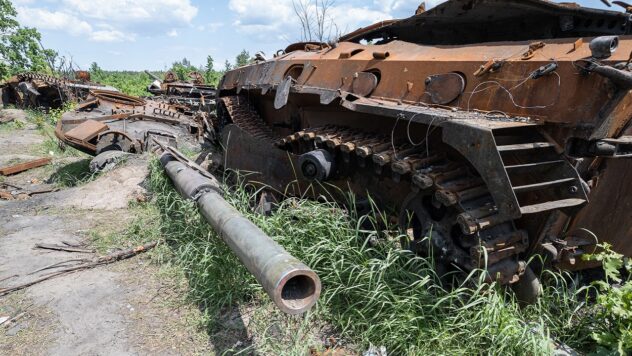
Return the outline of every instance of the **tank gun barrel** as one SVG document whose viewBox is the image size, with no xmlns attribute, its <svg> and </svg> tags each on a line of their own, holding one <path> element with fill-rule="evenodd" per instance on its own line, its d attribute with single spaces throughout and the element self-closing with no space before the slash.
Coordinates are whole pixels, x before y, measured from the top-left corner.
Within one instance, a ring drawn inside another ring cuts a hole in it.
<svg viewBox="0 0 632 356">
<path fill-rule="evenodd" d="M 292 256 L 254 224 L 241 214 L 222 197 L 217 182 L 175 159 L 170 153 L 164 153 L 161 157 L 161 164 L 181 195 L 196 201 L 201 213 L 207 221 L 217 232 L 239 259 L 253 275 L 272 299 L 279 309 L 289 314 L 300 314 L 311 308 L 316 302 L 320 294 L 321 286 L 320 280 L 316 273 L 296 258 Z"/>
</svg>

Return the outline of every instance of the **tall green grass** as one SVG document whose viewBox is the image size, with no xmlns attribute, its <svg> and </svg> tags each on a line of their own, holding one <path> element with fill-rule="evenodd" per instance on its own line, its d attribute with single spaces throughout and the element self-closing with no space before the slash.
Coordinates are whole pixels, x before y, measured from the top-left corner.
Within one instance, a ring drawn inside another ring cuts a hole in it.
<svg viewBox="0 0 632 356">
<path fill-rule="evenodd" d="M 587 291 L 576 287 L 570 276 L 549 273 L 543 277 L 545 284 L 544 295 L 537 304 L 521 309 L 509 291 L 498 286 L 481 283 L 482 275 L 477 272 L 453 286 L 444 287 L 432 268 L 432 261 L 399 249 L 393 241 L 382 238 L 375 245 L 375 232 L 363 230 L 363 219 L 376 219 L 372 216 L 356 217 L 335 204 L 298 199 L 284 200 L 272 216 L 267 217 L 253 213 L 254 193 L 242 187 L 233 188 L 226 197 L 234 206 L 293 254 L 315 270 L 322 280 L 323 290 L 320 300 L 313 310 L 299 318 L 279 315 L 254 279 L 200 216 L 193 204 L 180 198 L 157 162 L 151 162 L 150 187 L 157 216 L 154 220 L 170 251 L 166 258 L 183 269 L 188 280 L 190 300 L 199 305 L 205 313 L 204 327 L 212 334 L 217 331 L 219 323 L 235 306 L 266 311 L 263 326 L 252 347 L 244 352 L 250 352 L 254 349 L 263 354 L 305 354 L 311 348 L 322 348 L 322 340 L 309 330 L 325 327 L 350 348 L 360 352 L 370 345 L 383 346 L 393 355 L 487 354 L 500 355 L 537 355 L 554 353 L 551 340 L 560 341 L 580 350 L 590 352 L 594 349 L 590 339 L 591 313 L 583 304 Z M 277 331 L 269 333 L 271 323 Z"/>
</svg>

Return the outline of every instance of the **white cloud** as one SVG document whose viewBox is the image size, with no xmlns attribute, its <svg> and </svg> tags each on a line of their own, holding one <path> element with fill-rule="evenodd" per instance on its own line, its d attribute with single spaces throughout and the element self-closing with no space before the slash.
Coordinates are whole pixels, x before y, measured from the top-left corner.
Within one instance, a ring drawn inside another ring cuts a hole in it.
<svg viewBox="0 0 632 356">
<path fill-rule="evenodd" d="M 419 5 L 423 2 L 425 2 L 426 10 L 430 9 L 441 3 L 445 2 L 447 0 L 374 0 L 373 2 L 375 6 L 381 10 L 390 14 L 396 18 L 406 18 L 414 15 Z"/>
<path fill-rule="evenodd" d="M 86 22 L 70 14 L 57 11 L 52 12 L 48 10 L 39 8 L 17 7 L 18 19 L 20 23 L 26 26 L 49 30 L 59 30 L 64 31 L 71 35 L 76 36 L 87 34 L 89 35 L 92 31 L 92 26 Z"/>
<path fill-rule="evenodd" d="M 95 31 L 90 34 L 90 40 L 97 42 L 117 42 L 130 41 L 134 41 L 135 36 L 131 35 L 127 35 L 121 31 L 113 30 L 98 30 L 100 31 Z"/>
<path fill-rule="evenodd" d="M 293 0 L 229 0 L 229 8 L 235 15 L 235 19 L 232 24 L 238 31 L 245 33 L 265 42 L 273 42 L 281 38 L 288 41 L 299 41 L 301 25 L 293 9 Z M 414 15 L 418 7 L 423 0 L 349 0 L 345 1 L 336 1 L 327 13 L 335 27 L 332 36 L 336 31 L 344 34 L 380 21 L 396 18 L 406 18 Z M 425 0 L 427 10 L 447 0 Z"/>
<path fill-rule="evenodd" d="M 171 29 L 167 34 L 172 37 L 178 36 L 178 28 L 190 26 L 193 19 L 197 16 L 198 9 L 188 0 L 60 0 L 55 5 L 48 3 L 46 8 L 28 6 L 33 0 L 16 0 L 26 5 L 18 7 L 18 19 L 22 24 L 44 30 L 62 31 L 73 36 L 84 36 L 91 41 L 100 42 L 114 42 L 133 41 L 140 35 L 149 36 L 159 33 L 164 33 L 164 27 L 168 24 Z"/>
<path fill-rule="evenodd" d="M 83 36 L 92 41 L 99 42 L 112 42 L 133 41 L 135 36 L 132 34 L 125 34 L 124 32 L 117 30 L 106 24 L 96 25 L 102 29 L 96 30 L 88 23 L 71 14 L 58 11 L 50 11 L 45 9 L 37 8 L 17 7 L 18 18 L 21 23 L 27 26 L 34 27 L 45 30 L 63 31 L 72 36 Z"/>
<path fill-rule="evenodd" d="M 190 3 L 190 0 L 79 0 L 63 0 L 67 8 L 71 9 L 79 13 L 84 17 L 108 21 L 119 22 L 126 22 L 130 21 L 137 22 L 182 23 L 188 23 L 192 21 L 198 13 L 198 9 Z"/>
<path fill-rule="evenodd" d="M 299 40 L 301 25 L 294 11 L 292 0 L 259 0 L 255 2 L 248 0 L 229 0 L 229 9 L 235 13 L 236 19 L 233 25 L 240 31 L 255 36 L 259 39 L 274 41 L 283 38 L 291 41 Z M 328 11 L 331 23 L 336 25 L 332 28 L 332 35 L 337 31 L 345 33 L 381 20 L 392 19 L 390 13 L 374 7 L 360 6 L 355 6 L 348 4 L 336 3 Z"/>
<path fill-rule="evenodd" d="M 388 13 L 376 10 L 374 10 L 362 7 L 354 7 L 346 5 L 332 7 L 330 14 L 334 23 L 338 26 L 339 30 L 344 34 L 365 26 L 384 20 L 392 19 L 392 16 Z"/>
<path fill-rule="evenodd" d="M 222 22 L 212 22 L 203 27 L 210 32 L 215 32 L 222 27 L 226 25 Z"/>
<path fill-rule="evenodd" d="M 229 9 L 236 13 L 237 19 L 233 25 L 243 32 L 258 35 L 264 37 L 280 31 L 287 26 L 291 26 L 298 23 L 295 17 L 292 6 L 292 0 L 260 0 L 256 1 L 246 0 L 229 0 Z"/>
</svg>

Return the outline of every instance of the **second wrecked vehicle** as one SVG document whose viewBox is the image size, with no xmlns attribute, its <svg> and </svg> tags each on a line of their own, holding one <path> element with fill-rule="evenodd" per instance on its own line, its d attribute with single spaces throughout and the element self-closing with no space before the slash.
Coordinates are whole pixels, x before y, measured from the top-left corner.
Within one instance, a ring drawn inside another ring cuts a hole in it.
<svg viewBox="0 0 632 356">
<path fill-rule="evenodd" d="M 424 254 L 432 253 L 440 268 L 487 269 L 490 280 L 513 286 L 523 300 L 534 300 L 540 290 L 538 279 L 527 262 L 536 252 L 545 257 L 545 265 L 575 269 L 586 267 L 579 256 L 594 251 L 597 241 L 609 241 L 618 251 L 631 256 L 632 220 L 632 123 L 632 76 L 630 60 L 632 22 L 628 14 L 583 8 L 573 4 L 557 4 L 541 0 L 453 0 L 407 19 L 380 23 L 347 35 L 335 44 L 294 43 L 274 59 L 227 71 L 219 86 L 217 133 L 226 151 L 226 168 L 259 173 L 249 177 L 283 192 L 300 171 L 299 187 L 332 185 L 355 193 L 362 202 L 370 197 L 399 220 L 400 228 L 408 233 L 410 248 Z"/>
<path fill-rule="evenodd" d="M 187 106 L 171 105 L 157 101 L 130 96 L 118 92 L 99 90 L 93 90 L 85 100 L 79 104 L 75 110 L 64 113 L 58 122 L 55 131 L 56 135 L 62 142 L 88 154 L 95 155 L 108 151 L 119 151 L 131 153 L 140 153 L 152 150 L 155 146 L 154 140 L 176 147 L 184 145 L 191 147 L 199 145 L 210 127 L 210 117 L 206 112 L 190 111 Z"/>
</svg>

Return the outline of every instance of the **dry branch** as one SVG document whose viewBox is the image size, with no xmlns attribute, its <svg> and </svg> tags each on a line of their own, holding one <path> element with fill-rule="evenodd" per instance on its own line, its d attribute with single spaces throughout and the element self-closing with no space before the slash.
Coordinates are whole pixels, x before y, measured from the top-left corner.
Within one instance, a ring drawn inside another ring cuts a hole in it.
<svg viewBox="0 0 632 356">
<path fill-rule="evenodd" d="M 128 259 L 153 248 L 159 243 L 155 241 L 128 250 L 118 251 L 105 256 L 98 257 L 96 260 L 70 267 L 65 268 L 48 275 L 27 283 L 8 288 L 0 289 L 0 296 L 6 295 L 12 292 L 20 290 L 50 279 L 77 271 L 89 269 L 104 265 L 110 264 L 120 260 Z M 73 262 L 72 261 L 65 261 L 58 263 L 58 265 L 67 262 Z"/>
<path fill-rule="evenodd" d="M 14 275 L 10 276 L 0 279 L 0 282 L 2 282 L 6 280 L 8 280 L 19 276 L 17 275 Z"/>
<path fill-rule="evenodd" d="M 39 243 L 34 246 L 37 248 L 52 250 L 69 252 L 84 253 L 92 253 L 95 251 L 91 249 L 86 249 L 70 246 L 59 245 L 49 244 L 41 244 Z"/>
</svg>

